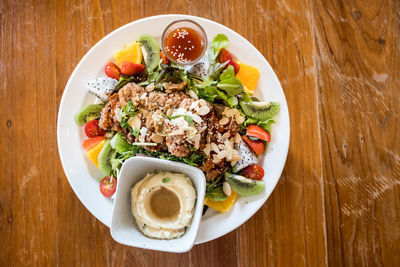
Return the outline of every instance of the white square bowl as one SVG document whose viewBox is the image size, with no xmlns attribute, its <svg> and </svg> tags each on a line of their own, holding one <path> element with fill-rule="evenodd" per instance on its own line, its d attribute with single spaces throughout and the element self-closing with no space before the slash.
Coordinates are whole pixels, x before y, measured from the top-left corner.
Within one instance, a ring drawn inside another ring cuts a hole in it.
<svg viewBox="0 0 400 267">
<path fill-rule="evenodd" d="M 110 230 L 111 234 L 114 240 L 122 244 L 135 247 L 161 251 L 180 253 L 188 251 L 193 247 L 197 234 L 202 215 L 206 183 L 204 173 L 199 169 L 186 164 L 154 158 L 137 156 L 129 159 L 123 165 L 118 180 Z M 186 233 L 180 238 L 168 240 L 162 240 L 149 238 L 142 234 L 135 223 L 131 210 L 131 189 L 139 180 L 143 179 L 146 175 L 155 170 L 178 172 L 187 175 L 192 181 L 197 193 L 197 197 L 194 214 L 191 225 L 187 228 Z"/>
</svg>

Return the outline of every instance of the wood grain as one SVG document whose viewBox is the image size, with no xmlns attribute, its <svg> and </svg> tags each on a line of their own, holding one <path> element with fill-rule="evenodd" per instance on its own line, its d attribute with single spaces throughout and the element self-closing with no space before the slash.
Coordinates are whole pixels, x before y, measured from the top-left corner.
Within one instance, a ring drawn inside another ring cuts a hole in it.
<svg viewBox="0 0 400 267">
<path fill-rule="evenodd" d="M 338 1 L 319 0 L 235 1 L 103 1 L 4 1 L 0 2 L 0 138 L 0 266 L 277 266 L 400 266 L 400 96 L 400 2 L 396 0 L 365 1 L 361 0 Z M 113 241 L 107 228 L 87 211 L 70 188 L 59 160 L 56 141 L 56 119 L 61 96 L 69 76 L 83 55 L 102 37 L 124 24 L 143 17 L 169 13 L 193 14 L 217 21 L 240 33 L 258 48 L 277 73 L 287 98 L 291 120 L 291 142 L 286 166 L 279 183 L 266 204 L 246 223 L 234 231 L 214 241 L 195 246 L 190 252 L 182 254 L 156 252 L 122 246 Z"/>
</svg>

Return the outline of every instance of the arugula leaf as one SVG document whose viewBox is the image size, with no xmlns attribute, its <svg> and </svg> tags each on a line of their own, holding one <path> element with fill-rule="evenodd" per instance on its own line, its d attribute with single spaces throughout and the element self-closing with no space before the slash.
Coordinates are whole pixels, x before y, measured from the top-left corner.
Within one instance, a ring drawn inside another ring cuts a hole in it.
<svg viewBox="0 0 400 267">
<path fill-rule="evenodd" d="M 139 135 L 140 129 L 135 129 L 137 130 L 132 131 L 132 134 L 136 137 L 140 136 Z"/>
<path fill-rule="evenodd" d="M 117 92 L 124 86 L 128 83 L 133 81 L 133 77 L 132 76 L 128 77 L 123 77 L 122 75 L 119 79 L 119 81 L 115 88 L 114 87 L 114 92 Z"/>
<path fill-rule="evenodd" d="M 226 47 L 229 45 L 229 41 L 228 37 L 223 34 L 219 34 L 214 37 L 212 42 L 208 53 L 210 64 L 212 64 L 215 62 L 218 55 L 221 49 Z"/>
<path fill-rule="evenodd" d="M 184 115 L 180 114 L 181 115 L 175 115 L 168 118 L 171 120 L 181 117 L 184 117 Z"/>
<path fill-rule="evenodd" d="M 223 191 L 222 186 L 218 186 L 214 188 L 213 189 L 206 193 L 205 197 L 208 198 L 213 201 L 222 201 L 226 200 L 227 197 Z"/>
<path fill-rule="evenodd" d="M 218 88 L 224 90 L 228 95 L 229 96 L 234 96 L 240 94 L 243 90 L 243 86 L 239 79 L 236 78 L 233 66 L 229 66 L 224 70 L 220 76 L 220 81 L 217 85 Z"/>
<path fill-rule="evenodd" d="M 133 132 L 132 128 L 129 126 L 128 121 L 130 117 L 134 117 L 136 114 L 135 108 L 134 107 L 131 100 L 126 105 L 122 107 L 120 112 L 121 120 L 120 124 L 123 129 L 128 129 L 132 132 Z"/>
</svg>

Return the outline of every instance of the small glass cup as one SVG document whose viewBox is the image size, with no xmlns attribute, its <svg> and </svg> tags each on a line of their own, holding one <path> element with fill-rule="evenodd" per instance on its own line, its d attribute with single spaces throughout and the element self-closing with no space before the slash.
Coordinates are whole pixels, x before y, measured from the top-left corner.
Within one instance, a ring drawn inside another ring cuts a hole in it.
<svg viewBox="0 0 400 267">
<path fill-rule="evenodd" d="M 205 30 L 196 22 L 191 20 L 185 19 L 183 20 L 178 20 L 171 23 L 167 26 L 163 32 L 161 40 L 162 44 L 162 50 L 165 55 L 170 61 L 175 63 L 175 64 L 187 66 L 192 65 L 198 61 L 203 57 L 208 45 L 207 40 L 207 36 Z M 178 61 L 173 58 L 171 58 L 170 54 L 167 52 L 165 48 L 167 44 L 167 40 L 171 33 L 180 28 L 189 28 L 193 30 L 197 33 L 200 38 L 203 45 L 201 54 L 195 59 L 190 61 L 184 62 Z"/>
</svg>

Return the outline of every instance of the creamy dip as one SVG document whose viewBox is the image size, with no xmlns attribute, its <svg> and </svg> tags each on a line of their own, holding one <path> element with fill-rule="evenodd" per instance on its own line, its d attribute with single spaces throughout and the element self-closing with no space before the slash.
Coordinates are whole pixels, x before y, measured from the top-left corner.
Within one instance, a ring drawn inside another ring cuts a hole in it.
<svg viewBox="0 0 400 267">
<path fill-rule="evenodd" d="M 167 239 L 179 238 L 184 234 L 186 229 L 190 224 L 193 216 L 196 199 L 196 191 L 190 179 L 185 175 L 180 173 L 164 172 L 149 173 L 140 181 L 136 183 L 131 192 L 131 210 L 140 231 L 145 235 L 152 238 Z"/>
</svg>

